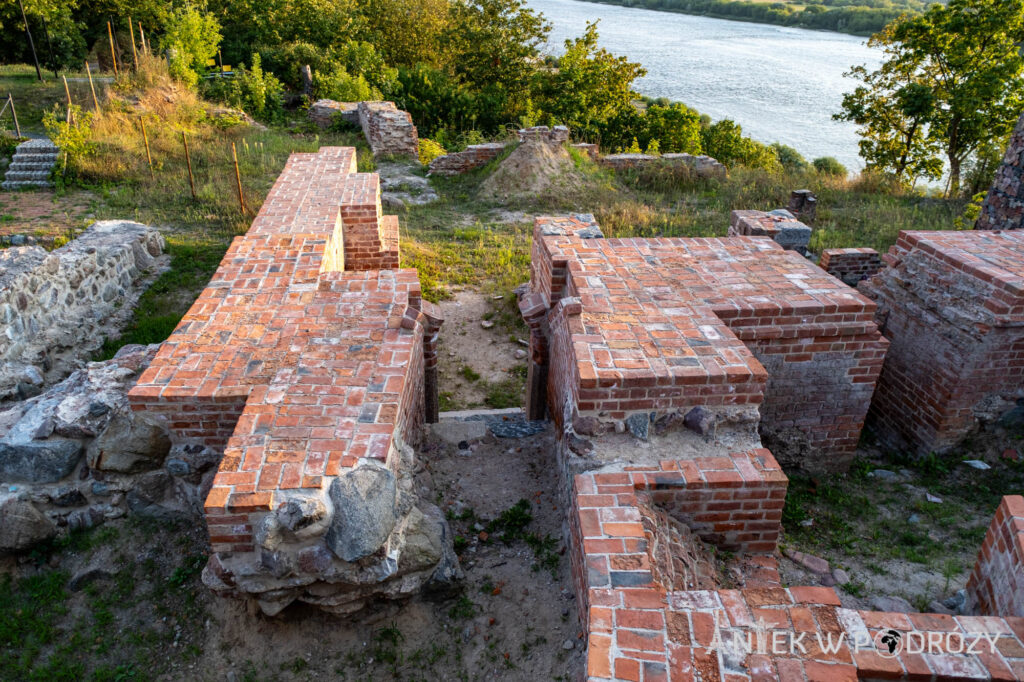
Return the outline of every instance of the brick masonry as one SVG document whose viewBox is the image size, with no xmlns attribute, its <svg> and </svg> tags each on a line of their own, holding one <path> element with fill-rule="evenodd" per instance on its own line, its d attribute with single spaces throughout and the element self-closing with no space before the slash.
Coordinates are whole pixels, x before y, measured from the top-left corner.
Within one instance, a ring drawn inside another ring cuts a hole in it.
<svg viewBox="0 0 1024 682">
<path fill-rule="evenodd" d="M 1005 496 L 1002 501 L 988 530 L 976 564 L 970 576 L 967 587 L 968 597 L 975 611 L 985 615 L 1011 615 L 1024 618 L 1024 496 Z"/>
<path fill-rule="evenodd" d="M 976 230 L 1016 230 L 1024 227 L 1024 114 L 1022 114 L 1012 135 L 1001 166 L 997 171 L 994 181 L 983 203 L 979 217 L 975 225 Z"/>
<path fill-rule="evenodd" d="M 419 146 L 418 132 L 408 112 L 399 110 L 393 102 L 380 101 L 345 102 L 322 99 L 310 106 L 308 113 L 310 120 L 322 127 L 328 127 L 337 116 L 347 123 L 361 127 L 374 156 L 396 156 L 417 158 Z"/>
<path fill-rule="evenodd" d="M 880 256 L 875 250 L 868 248 L 845 248 L 843 249 L 827 249 L 822 252 L 819 263 L 820 267 L 833 276 L 852 286 L 856 286 L 861 280 L 871 277 L 879 272 L 884 266 Z"/>
<path fill-rule="evenodd" d="M 746 210 L 735 210 L 731 212 L 728 236 L 765 236 L 771 238 L 784 248 L 806 254 L 812 229 L 798 220 L 788 209 L 779 209 L 769 212 Z"/>
<path fill-rule="evenodd" d="M 878 304 L 877 323 L 891 343 L 871 406 L 870 420 L 876 433 L 887 445 L 920 454 L 949 451 L 985 422 L 995 420 L 1016 403 L 1024 383 L 1024 236 L 1021 232 L 965 231 L 961 232 L 903 232 L 885 258 L 888 267 L 859 285 L 859 290 Z"/>
<path fill-rule="evenodd" d="M 213 553 L 203 579 L 217 590 L 254 594 L 267 613 L 276 613 L 295 598 L 338 610 L 349 610 L 374 590 L 358 589 L 338 566 L 339 560 L 312 540 L 318 533 L 307 528 L 297 539 L 293 553 L 279 526 L 294 522 L 294 508 L 310 514 L 308 521 L 321 534 L 337 528 L 325 498 L 333 482 L 362 467 L 384 468 L 400 483 L 410 465 L 406 441 L 414 439 L 422 422 L 429 371 L 435 365 L 439 310 L 422 299 L 416 271 L 398 269 L 397 220 L 380 214 L 379 183 L 376 174 L 357 174 L 353 148 L 322 148 L 317 154 L 293 154 L 246 235 L 236 238 L 207 286 L 128 395 L 133 409 L 164 416 L 175 439 L 223 448 L 223 457 L 204 505 Z M 384 573 L 418 584 L 402 573 L 399 532 L 384 532 L 388 538 L 379 551 L 365 560 L 382 564 Z M 396 493 L 398 523 L 408 519 L 413 504 Z M 321 587 L 311 592 L 303 588 L 324 582 L 336 590 Z M 435 567 L 407 567 L 406 574 Z M 282 522 L 281 510 L 293 506 Z"/>
</svg>

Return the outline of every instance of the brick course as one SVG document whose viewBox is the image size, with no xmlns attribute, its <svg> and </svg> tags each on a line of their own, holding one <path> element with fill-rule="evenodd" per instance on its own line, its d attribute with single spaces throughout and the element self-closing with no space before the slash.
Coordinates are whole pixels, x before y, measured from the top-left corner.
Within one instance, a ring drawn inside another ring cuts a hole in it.
<svg viewBox="0 0 1024 682">
<path fill-rule="evenodd" d="M 879 254 L 875 250 L 868 248 L 846 248 L 842 249 L 827 249 L 822 252 L 819 263 L 820 267 L 833 276 L 852 286 L 856 286 L 857 283 L 878 273 L 884 266 Z"/>
<path fill-rule="evenodd" d="M 967 584 L 968 597 L 976 612 L 985 615 L 1009 615 L 1024 618 L 1024 496 L 1008 496 L 1003 499 L 989 528 L 975 565 Z"/>
</svg>

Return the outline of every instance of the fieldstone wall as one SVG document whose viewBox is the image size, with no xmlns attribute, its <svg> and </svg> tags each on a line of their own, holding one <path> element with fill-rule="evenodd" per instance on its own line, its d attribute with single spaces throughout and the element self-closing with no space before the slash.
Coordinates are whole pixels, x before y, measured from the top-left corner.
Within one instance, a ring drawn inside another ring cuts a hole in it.
<svg viewBox="0 0 1024 682">
<path fill-rule="evenodd" d="M 628 169 L 637 169 L 662 163 L 677 164 L 683 164 L 692 168 L 698 177 L 722 179 L 726 177 L 727 173 L 726 167 L 716 160 L 708 156 L 702 155 L 697 156 L 684 153 L 668 153 L 660 155 L 628 153 L 606 155 L 599 158 L 599 163 L 616 171 L 620 171 Z"/>
<path fill-rule="evenodd" d="M 747 210 L 731 212 L 728 236 L 767 236 L 787 250 L 792 250 L 806 255 L 812 228 L 797 220 L 787 209 L 778 209 L 770 212 Z"/>
<path fill-rule="evenodd" d="M 163 257 L 164 241 L 157 229 L 128 221 L 101 221 L 94 224 L 75 240 L 50 253 L 37 246 L 14 247 L 0 251 L 0 307 L 5 333 L 0 336 L 0 399 L 32 396 L 44 386 L 62 378 L 85 362 L 102 344 L 105 338 L 117 335 L 119 326 L 130 313 L 138 296 L 165 263 Z"/>
<path fill-rule="evenodd" d="M 997 172 L 993 183 L 983 203 L 980 215 L 975 225 L 976 230 L 1014 230 L 1024 228 L 1024 114 L 1022 114 L 1013 133 L 1001 166 Z"/>
</svg>

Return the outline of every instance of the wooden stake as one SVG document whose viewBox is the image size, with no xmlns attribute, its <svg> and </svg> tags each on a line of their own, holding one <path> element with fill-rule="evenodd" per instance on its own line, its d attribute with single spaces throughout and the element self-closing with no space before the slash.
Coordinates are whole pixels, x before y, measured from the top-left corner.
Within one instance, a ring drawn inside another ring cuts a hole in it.
<svg viewBox="0 0 1024 682">
<path fill-rule="evenodd" d="M 140 42 L 143 50 L 143 54 L 148 55 L 149 53 L 149 49 L 147 46 L 144 35 L 143 27 L 141 21 L 138 23 L 140 34 Z"/>
<path fill-rule="evenodd" d="M 236 149 L 235 143 L 232 141 L 231 145 L 235 171 L 238 194 L 240 205 L 240 209 L 243 215 L 247 213 L 247 209 L 244 200 Z"/>
<path fill-rule="evenodd" d="M 197 198 L 194 182 L 192 169 L 186 135 L 184 131 L 182 131 L 182 136 L 188 170 L 188 174 L 192 196 L 195 201 Z"/>
<path fill-rule="evenodd" d="M 118 75 L 118 69 L 116 55 L 115 51 L 113 33 L 112 28 L 110 23 L 108 20 L 107 24 L 108 32 L 108 36 L 109 40 L 113 66 L 115 77 Z"/>
<path fill-rule="evenodd" d="M 38 80 L 42 81 L 41 71 L 34 43 L 27 19 L 22 0 L 18 0 L 19 5 L 23 19 L 25 30 L 33 57 Z"/>
<path fill-rule="evenodd" d="M 15 107 L 12 94 L 9 93 L 9 102 L 11 107 L 12 115 L 15 127 L 16 135 L 19 139 L 21 137 L 20 128 L 16 114 Z"/>
<path fill-rule="evenodd" d="M 134 23 L 130 16 L 129 21 L 130 36 L 132 47 L 134 68 L 137 72 L 138 68 L 138 56 L 136 50 L 135 38 L 134 33 Z"/>
<path fill-rule="evenodd" d="M 85 64 L 86 68 L 91 91 L 92 96 L 94 103 L 95 110 L 99 115 L 100 111 L 100 108 L 98 104 L 98 100 L 95 91 L 93 80 L 91 74 L 91 69 L 88 61 L 86 60 Z"/>
<path fill-rule="evenodd" d="M 67 118 L 69 124 L 73 124 L 75 119 L 73 114 L 72 107 L 73 106 L 66 78 L 66 76 L 62 76 L 63 83 L 67 99 L 67 112 L 68 110 Z"/>
<path fill-rule="evenodd" d="M 153 166 L 148 137 L 144 122 L 144 118 L 140 116 L 140 123 L 144 139 L 145 147 L 147 156 L 147 160 L 151 177 L 151 179 L 154 179 L 154 175 Z"/>
</svg>

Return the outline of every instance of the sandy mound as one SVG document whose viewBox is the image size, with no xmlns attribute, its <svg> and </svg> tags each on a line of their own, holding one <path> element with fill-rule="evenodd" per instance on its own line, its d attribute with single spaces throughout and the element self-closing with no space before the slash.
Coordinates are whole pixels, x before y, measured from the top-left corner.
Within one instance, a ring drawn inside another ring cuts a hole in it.
<svg viewBox="0 0 1024 682">
<path fill-rule="evenodd" d="M 535 199 L 539 196 L 563 195 L 581 189 L 584 185 L 584 178 L 577 169 L 567 149 L 562 144 L 553 144 L 538 140 L 527 140 L 518 146 L 481 185 L 479 196 L 483 200 L 502 201 L 523 198 Z"/>
</svg>

